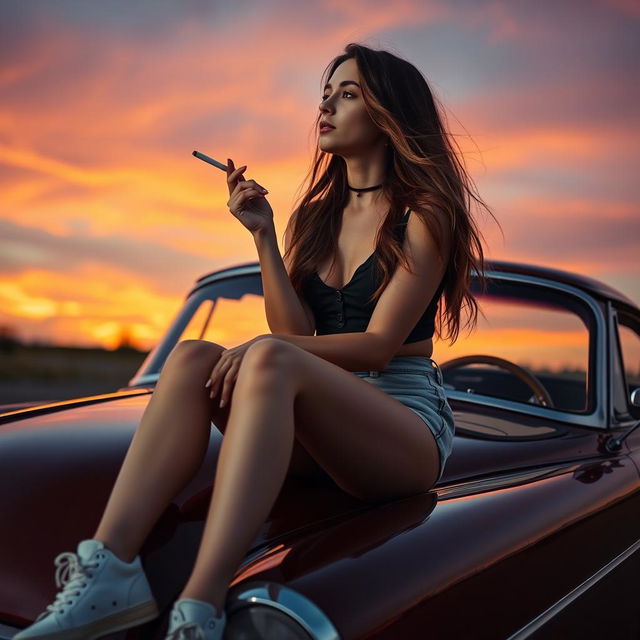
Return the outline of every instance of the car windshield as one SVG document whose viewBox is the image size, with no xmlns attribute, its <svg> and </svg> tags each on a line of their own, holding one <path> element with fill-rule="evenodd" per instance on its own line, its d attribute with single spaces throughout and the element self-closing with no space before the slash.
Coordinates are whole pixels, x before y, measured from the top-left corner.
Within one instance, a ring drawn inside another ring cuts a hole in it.
<svg viewBox="0 0 640 640">
<path fill-rule="evenodd" d="M 450 347 L 447 341 L 434 340 L 433 360 L 444 365 L 445 389 L 530 404 L 540 404 L 532 388 L 513 372 L 494 362 L 472 362 L 447 370 L 446 363 L 461 357 L 487 356 L 513 364 L 535 377 L 547 392 L 554 409 L 582 414 L 590 411 L 589 387 L 590 355 L 595 337 L 593 312 L 583 300 L 558 288 L 497 278 L 491 279 L 487 292 L 482 294 L 476 279 L 472 280 L 472 290 L 479 305 L 478 324 L 469 336 L 462 327 L 457 343 Z M 265 315 L 261 276 L 257 272 L 221 278 L 197 289 L 190 295 L 161 343 L 150 355 L 141 368 L 147 381 L 156 378 L 167 355 L 178 342 L 189 339 L 200 339 L 218 343 L 228 348 L 241 344 L 260 334 L 271 333 Z"/>
</svg>

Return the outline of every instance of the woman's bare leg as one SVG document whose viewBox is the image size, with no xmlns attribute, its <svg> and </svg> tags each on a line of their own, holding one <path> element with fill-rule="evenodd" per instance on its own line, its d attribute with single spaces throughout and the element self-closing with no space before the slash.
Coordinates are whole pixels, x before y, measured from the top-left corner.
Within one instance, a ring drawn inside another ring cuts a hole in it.
<svg viewBox="0 0 640 640">
<path fill-rule="evenodd" d="M 220 611 L 224 604 L 226 592 L 241 561 L 271 510 L 283 483 L 296 439 L 338 486 L 354 496 L 369 501 L 409 495 L 429 490 L 438 474 L 439 455 L 435 439 L 421 418 L 388 394 L 339 367 L 278 338 L 268 338 L 251 345 L 245 354 L 231 395 L 233 401 L 218 461 L 212 497 L 194 569 L 180 596 L 210 602 Z"/>
<path fill-rule="evenodd" d="M 294 393 L 296 389 L 295 376 L 283 375 L 285 362 L 278 362 L 278 352 L 269 354 L 258 341 L 245 352 L 232 393 L 234 399 L 219 456 L 210 506 L 193 572 L 179 597 L 196 599 L 211 603 L 220 611 L 224 605 L 228 585 L 255 536 L 269 514 L 283 484 L 291 458 L 294 442 Z"/>
<path fill-rule="evenodd" d="M 99 525 L 93 537 L 100 540 L 122 560 L 129 562 L 137 555 L 146 537 L 172 498 L 190 481 L 201 466 L 208 447 L 211 429 L 211 406 L 213 401 L 209 399 L 209 390 L 204 388 L 204 384 L 223 348 L 210 342 L 207 357 L 203 357 L 202 341 L 188 340 L 178 344 L 168 357 L 154 391 L 133 437 Z"/>
<path fill-rule="evenodd" d="M 146 537 L 170 501 L 192 478 L 201 466 L 208 447 L 212 420 L 217 428 L 224 433 L 233 402 L 228 402 L 224 408 L 219 407 L 220 393 L 212 401 L 204 385 L 224 348 L 214 343 L 200 340 L 185 340 L 176 345 L 166 361 L 157 384 L 128 450 L 99 525 L 93 537 L 100 540 L 122 560 L 129 562 L 136 556 Z M 300 444 L 296 442 L 289 470 L 291 474 L 301 478 L 323 476 L 328 478 Z"/>
</svg>

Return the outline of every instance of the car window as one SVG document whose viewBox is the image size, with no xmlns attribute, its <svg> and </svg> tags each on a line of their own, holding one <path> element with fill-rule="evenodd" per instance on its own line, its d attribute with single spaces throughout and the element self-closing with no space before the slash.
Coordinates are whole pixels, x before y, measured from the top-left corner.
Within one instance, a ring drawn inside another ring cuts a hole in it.
<svg viewBox="0 0 640 640">
<path fill-rule="evenodd" d="M 201 291 L 197 305 L 194 305 L 191 317 L 177 340 L 200 339 L 218 343 L 226 348 L 230 348 L 248 341 L 260 334 L 271 333 L 266 318 L 263 295 L 253 287 L 243 292 L 242 288 L 248 284 L 249 278 L 235 278 L 231 291 L 228 286 L 213 285 Z"/>
<path fill-rule="evenodd" d="M 627 410 L 635 418 L 640 418 L 640 407 L 631 405 L 630 397 L 633 390 L 640 388 L 640 319 L 631 317 L 630 315 L 618 311 L 617 317 L 618 325 L 618 333 L 622 359 L 623 378 L 625 387 L 623 393 L 627 406 Z"/>
<path fill-rule="evenodd" d="M 591 344 L 595 341 L 595 319 L 591 310 L 580 298 L 552 288 L 516 282 L 498 281 L 490 280 L 486 293 L 481 292 L 478 282 L 474 280 L 471 287 L 479 307 L 477 325 L 469 335 L 462 329 L 458 340 L 451 348 L 447 342 L 435 343 L 433 358 L 440 364 L 456 358 L 471 356 L 489 356 L 489 362 L 471 363 L 444 371 L 445 388 L 525 403 L 541 405 L 533 389 L 512 371 L 490 362 L 491 357 L 508 361 L 518 366 L 535 377 L 547 391 L 552 402 L 549 408 L 576 413 L 592 411 L 593 399 L 588 398 Z"/>
</svg>

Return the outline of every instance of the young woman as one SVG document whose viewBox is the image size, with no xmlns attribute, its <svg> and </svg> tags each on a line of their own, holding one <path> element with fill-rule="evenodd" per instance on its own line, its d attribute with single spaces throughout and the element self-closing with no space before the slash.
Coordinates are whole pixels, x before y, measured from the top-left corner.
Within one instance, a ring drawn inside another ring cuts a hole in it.
<svg viewBox="0 0 640 640">
<path fill-rule="evenodd" d="M 319 134 L 310 185 L 286 226 L 284 260 L 278 249 L 272 210 L 258 181 L 242 178 L 245 168 L 228 163 L 229 211 L 253 234 L 260 260 L 267 319 L 272 332 L 230 349 L 202 340 L 181 341 L 170 354 L 126 456 L 94 539 L 80 541 L 77 554 L 65 554 L 72 572 L 63 589 L 33 625 L 14 638 L 93 638 L 155 618 L 158 612 L 137 551 L 172 498 L 189 482 L 201 465 L 207 448 L 211 421 L 224 432 L 212 498 L 193 572 L 171 611 L 168 638 L 221 638 L 225 624 L 224 602 L 229 583 L 273 505 L 288 474 L 324 480 L 364 501 L 390 500 L 430 490 L 441 477 L 453 444 L 454 418 L 444 392 L 442 374 L 432 356 L 436 309 L 444 292 L 450 336 L 457 338 L 462 302 L 478 311 L 468 286 L 472 266 L 483 277 L 483 250 L 469 212 L 470 181 L 455 156 L 426 80 L 412 64 L 389 53 L 350 43 L 329 65 L 317 121 Z"/>
</svg>

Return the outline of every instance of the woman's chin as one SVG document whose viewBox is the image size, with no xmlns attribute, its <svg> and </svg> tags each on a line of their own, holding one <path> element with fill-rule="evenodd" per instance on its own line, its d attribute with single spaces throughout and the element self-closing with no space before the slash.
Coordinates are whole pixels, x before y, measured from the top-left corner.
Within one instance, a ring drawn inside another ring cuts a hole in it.
<svg viewBox="0 0 640 640">
<path fill-rule="evenodd" d="M 318 148 L 324 152 L 342 156 L 344 149 L 340 149 L 339 145 L 334 144 L 324 141 L 318 141 Z"/>
</svg>

